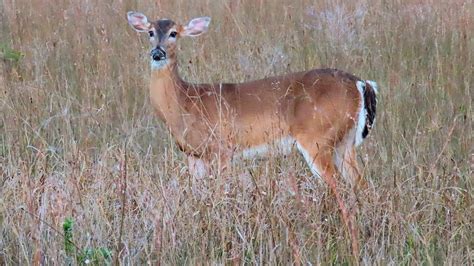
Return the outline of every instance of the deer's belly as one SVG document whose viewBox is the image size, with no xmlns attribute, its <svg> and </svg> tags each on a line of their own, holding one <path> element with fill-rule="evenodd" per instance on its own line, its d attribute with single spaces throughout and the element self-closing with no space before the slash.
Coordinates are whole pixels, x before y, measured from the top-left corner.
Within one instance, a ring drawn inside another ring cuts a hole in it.
<svg viewBox="0 0 474 266">
<path fill-rule="evenodd" d="M 283 155 L 288 155 L 292 151 L 296 144 L 296 141 L 290 136 L 287 136 L 280 138 L 267 143 L 263 143 L 258 145 L 251 146 L 243 149 L 236 153 L 233 159 L 236 160 L 242 160 L 247 159 L 267 157 L 274 154 Z"/>
</svg>

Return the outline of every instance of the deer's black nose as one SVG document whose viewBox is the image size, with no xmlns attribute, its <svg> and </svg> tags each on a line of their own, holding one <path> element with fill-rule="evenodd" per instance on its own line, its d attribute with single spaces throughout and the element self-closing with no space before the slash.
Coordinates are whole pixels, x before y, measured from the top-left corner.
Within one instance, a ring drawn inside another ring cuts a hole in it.
<svg viewBox="0 0 474 266">
<path fill-rule="evenodd" d="M 151 56 L 153 60 L 158 61 L 166 59 L 166 52 L 160 47 L 155 47 L 151 52 Z"/>
</svg>

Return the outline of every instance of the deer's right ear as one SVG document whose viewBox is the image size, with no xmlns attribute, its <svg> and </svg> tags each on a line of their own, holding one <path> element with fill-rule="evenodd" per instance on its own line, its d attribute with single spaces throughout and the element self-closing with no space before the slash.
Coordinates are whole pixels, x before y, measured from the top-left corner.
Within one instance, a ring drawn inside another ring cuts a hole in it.
<svg viewBox="0 0 474 266">
<path fill-rule="evenodd" d="M 130 11 L 127 14 L 127 18 L 129 23 L 136 31 L 141 32 L 145 32 L 150 30 L 151 26 L 151 25 L 148 21 L 147 17 L 143 14 L 138 12 Z"/>
<path fill-rule="evenodd" d="M 184 36 L 189 36 L 193 37 L 198 36 L 207 31 L 210 23 L 211 19 L 210 17 L 200 17 L 198 18 L 192 19 L 188 24 L 188 25 L 183 27 L 184 30 L 180 33 Z"/>
</svg>

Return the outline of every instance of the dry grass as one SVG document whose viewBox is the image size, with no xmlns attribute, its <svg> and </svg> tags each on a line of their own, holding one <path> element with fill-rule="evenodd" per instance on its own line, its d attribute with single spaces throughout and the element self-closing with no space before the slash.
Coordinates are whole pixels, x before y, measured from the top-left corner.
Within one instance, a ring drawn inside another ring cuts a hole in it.
<svg viewBox="0 0 474 266">
<path fill-rule="evenodd" d="M 98 247 L 110 250 L 116 262 L 138 264 L 162 262 L 166 264 L 196 264 L 242 262 L 261 264 L 313 263 L 318 264 L 352 263 L 349 241 L 328 188 L 312 179 L 299 155 L 260 161 L 249 161 L 235 167 L 231 176 L 215 176 L 200 180 L 190 179 L 182 158 L 162 124 L 155 118 L 147 97 L 149 78 L 147 37 L 137 35 L 127 24 L 124 13 L 129 10 L 143 11 L 150 17 L 169 17 L 184 23 L 194 16 L 209 15 L 213 18 L 210 32 L 194 40 L 181 40 L 181 74 L 189 81 L 206 82 L 226 80 L 235 82 L 288 72 L 319 67 L 337 67 L 378 82 L 381 90 L 376 128 L 358 153 L 369 185 L 358 218 L 361 231 L 361 261 L 365 264 L 472 264 L 474 259 L 473 186 L 474 150 L 473 146 L 474 24 L 474 6 L 471 0 L 442 1 L 428 0 L 384 1 L 380 0 L 334 1 L 317 0 L 235 1 L 184 0 L 162 1 L 25 1 L 2 0 L 0 4 L 0 44 L 24 53 L 19 61 L 8 59 L 0 60 L 0 265 L 31 264 L 35 263 L 60 264 L 71 262 L 72 255 L 66 253 L 62 225 L 67 216 L 74 220 L 73 239 L 78 251 Z"/>
</svg>

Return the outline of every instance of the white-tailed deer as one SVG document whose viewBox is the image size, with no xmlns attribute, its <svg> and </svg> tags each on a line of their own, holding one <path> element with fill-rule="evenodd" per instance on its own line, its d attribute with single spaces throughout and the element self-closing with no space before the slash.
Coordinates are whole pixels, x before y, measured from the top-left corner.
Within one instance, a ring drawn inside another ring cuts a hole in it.
<svg viewBox="0 0 474 266">
<path fill-rule="evenodd" d="M 329 185 L 335 196 L 342 214 L 343 219 L 351 234 L 353 253 L 358 254 L 358 235 L 353 214 L 346 209 L 337 186 L 336 168 L 347 179 L 359 184 L 363 183 L 357 164 L 355 147 L 360 144 L 369 132 L 375 119 L 377 86 L 375 82 L 363 80 L 351 74 L 335 69 L 317 69 L 242 83 L 190 84 L 180 78 L 177 65 L 177 39 L 187 36 L 195 37 L 207 31 L 210 21 L 209 17 L 194 18 L 185 26 L 166 19 L 149 22 L 145 15 L 135 12 L 128 12 L 128 22 L 136 31 L 148 33 L 152 45 L 151 56 L 151 79 L 150 94 L 151 102 L 161 120 L 166 124 L 180 149 L 188 156 L 189 170 L 193 175 L 203 177 L 212 163 L 225 166 L 238 157 L 260 156 L 273 151 L 285 153 L 295 147 L 303 156 L 313 174 L 321 178 Z"/>
</svg>

